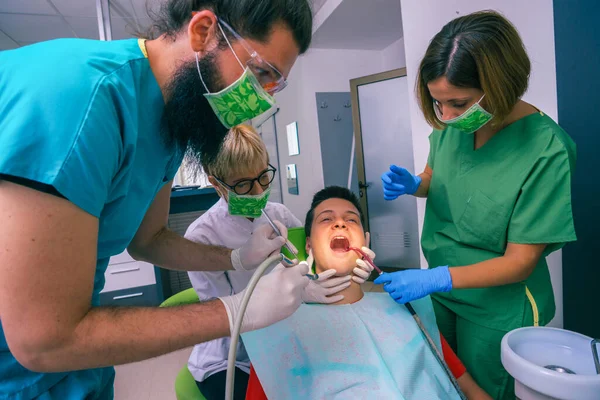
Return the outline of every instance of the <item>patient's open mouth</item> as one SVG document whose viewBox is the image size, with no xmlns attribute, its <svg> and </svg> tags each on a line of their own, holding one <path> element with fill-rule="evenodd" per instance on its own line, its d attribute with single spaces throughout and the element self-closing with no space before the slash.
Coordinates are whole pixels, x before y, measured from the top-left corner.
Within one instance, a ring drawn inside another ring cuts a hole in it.
<svg viewBox="0 0 600 400">
<path fill-rule="evenodd" d="M 349 241 L 346 237 L 341 236 L 337 236 L 333 238 L 332 238 L 330 243 L 330 247 L 333 251 L 338 252 L 347 252 L 350 246 Z"/>
</svg>

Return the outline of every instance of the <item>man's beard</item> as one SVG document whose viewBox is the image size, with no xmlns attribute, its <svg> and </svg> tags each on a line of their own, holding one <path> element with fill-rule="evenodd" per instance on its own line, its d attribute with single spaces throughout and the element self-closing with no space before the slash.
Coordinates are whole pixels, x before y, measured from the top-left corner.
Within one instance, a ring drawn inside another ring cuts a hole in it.
<svg viewBox="0 0 600 400">
<path fill-rule="evenodd" d="M 186 153 L 186 159 L 193 168 L 198 170 L 202 163 L 207 163 L 215 158 L 228 131 L 215 114 L 204 95 L 206 91 L 199 77 L 195 59 L 182 65 L 178 70 L 167 87 L 168 96 L 161 122 L 161 133 L 167 145 L 175 150 Z M 215 67 L 215 53 L 210 53 L 199 60 L 200 69 L 205 83 L 212 93 L 221 90 L 223 85 L 221 78 Z"/>
</svg>

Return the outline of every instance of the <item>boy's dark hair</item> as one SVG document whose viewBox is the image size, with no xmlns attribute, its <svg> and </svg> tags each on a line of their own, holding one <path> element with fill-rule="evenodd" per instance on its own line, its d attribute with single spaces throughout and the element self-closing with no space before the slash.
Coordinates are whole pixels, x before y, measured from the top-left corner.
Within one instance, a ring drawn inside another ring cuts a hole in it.
<svg viewBox="0 0 600 400">
<path fill-rule="evenodd" d="M 342 199 L 348 201 L 353 204 L 359 213 L 361 222 L 364 226 L 364 218 L 358 197 L 353 192 L 346 188 L 337 186 L 330 186 L 321 190 L 314 195 L 311 206 L 306 216 L 305 223 L 305 233 L 306 237 L 310 237 L 314 216 L 315 208 L 319 206 L 323 202 L 330 199 Z"/>
<path fill-rule="evenodd" d="M 153 38 L 163 35 L 174 39 L 190 20 L 194 11 L 210 10 L 227 23 L 238 33 L 243 37 L 265 43 L 276 23 L 282 23 L 290 30 L 299 49 L 301 54 L 307 50 L 311 41 L 313 20 L 312 9 L 308 0 L 165 0 L 158 10 L 149 11 L 153 24 L 148 36 Z"/>
</svg>

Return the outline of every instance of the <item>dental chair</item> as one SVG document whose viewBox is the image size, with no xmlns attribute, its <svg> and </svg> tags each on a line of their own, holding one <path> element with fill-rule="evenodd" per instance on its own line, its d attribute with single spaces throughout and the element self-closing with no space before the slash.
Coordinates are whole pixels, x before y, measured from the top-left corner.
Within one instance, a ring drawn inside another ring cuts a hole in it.
<svg viewBox="0 0 600 400">
<path fill-rule="evenodd" d="M 283 254 L 287 257 L 291 259 L 295 257 L 300 261 L 305 261 L 308 256 L 305 249 L 306 241 L 306 237 L 304 227 L 298 227 L 294 228 L 288 228 L 288 240 L 295 246 L 298 251 L 298 255 L 296 256 L 291 255 L 288 250 L 284 247 L 281 249 Z"/>
</svg>

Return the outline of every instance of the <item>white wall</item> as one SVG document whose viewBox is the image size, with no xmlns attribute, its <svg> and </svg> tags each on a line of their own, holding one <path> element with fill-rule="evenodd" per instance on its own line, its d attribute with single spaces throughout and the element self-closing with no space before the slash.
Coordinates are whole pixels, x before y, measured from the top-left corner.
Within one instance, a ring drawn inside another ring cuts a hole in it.
<svg viewBox="0 0 600 400">
<path fill-rule="evenodd" d="M 283 202 L 300 220 L 304 220 L 305 215 L 309 208 L 313 195 L 324 186 L 315 92 L 350 92 L 349 80 L 383 71 L 381 51 L 345 50 L 314 49 L 299 58 L 288 79 L 290 86 L 275 96 L 281 111 L 276 115 L 280 164 L 282 172 Z M 288 156 L 286 125 L 294 121 L 298 121 L 298 131 L 300 154 L 296 156 Z M 287 192 L 287 183 L 285 179 L 285 168 L 286 164 L 296 164 L 298 173 L 299 195 L 292 195 Z"/>
<path fill-rule="evenodd" d="M 401 38 L 386 48 L 381 52 L 382 64 L 382 71 L 392 70 L 399 68 L 404 68 L 406 65 L 406 61 L 404 43 L 404 38 Z"/>
<path fill-rule="evenodd" d="M 552 0 L 531 0 L 527 1 L 517 0 L 456 0 L 452 1 L 442 0 L 401 0 L 408 80 L 414 88 L 417 68 L 430 40 L 445 24 L 454 18 L 479 10 L 492 9 L 502 12 L 519 30 L 532 62 L 532 71 L 529 89 L 523 99 L 538 107 L 557 121 L 557 101 L 554 38 L 554 28 Z M 422 171 L 426 163 L 429 148 L 428 137 L 431 129 L 425 121 L 418 107 L 414 93 L 410 93 L 411 119 L 414 150 L 415 170 Z M 557 306 L 556 318 L 550 323 L 554 326 L 562 327 L 563 321 L 562 296 L 562 260 L 560 252 L 556 252 L 548 258 Z M 418 203 L 419 229 L 421 234 L 425 206 L 425 202 L 421 199 Z M 426 266 L 426 260 L 421 256 L 421 265 Z"/>
</svg>

